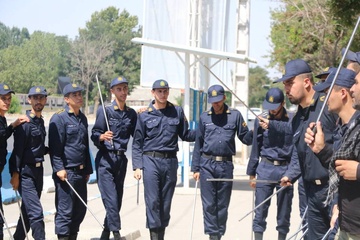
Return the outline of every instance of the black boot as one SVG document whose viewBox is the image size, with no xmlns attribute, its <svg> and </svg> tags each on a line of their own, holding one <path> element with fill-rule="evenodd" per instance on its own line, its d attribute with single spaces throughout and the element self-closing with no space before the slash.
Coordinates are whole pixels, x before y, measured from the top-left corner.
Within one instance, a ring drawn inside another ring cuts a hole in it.
<svg viewBox="0 0 360 240">
<path fill-rule="evenodd" d="M 220 236 L 216 235 L 210 235 L 209 238 L 209 240 L 220 240 Z"/>
<path fill-rule="evenodd" d="M 255 239 L 256 240 L 263 240 L 263 233 L 261 232 L 256 232 L 254 233 Z"/>
<path fill-rule="evenodd" d="M 288 235 L 280 232 L 278 234 L 278 240 L 286 240 L 286 236 Z"/>
<path fill-rule="evenodd" d="M 69 240 L 69 236 L 65 235 L 58 235 L 58 240 Z"/>
<path fill-rule="evenodd" d="M 110 231 L 105 229 L 104 229 L 101 234 L 100 239 L 101 240 L 109 240 L 110 236 Z"/>
<path fill-rule="evenodd" d="M 120 231 L 113 231 L 114 240 L 121 240 L 121 236 L 119 232 Z"/>
<path fill-rule="evenodd" d="M 159 228 L 158 231 L 158 239 L 160 240 L 164 240 L 165 230 L 165 228 Z"/>
<path fill-rule="evenodd" d="M 158 230 L 157 228 L 152 228 L 154 229 L 150 229 L 150 240 L 160 240 Z"/>
<path fill-rule="evenodd" d="M 77 239 L 77 235 L 79 234 L 76 233 L 72 233 L 71 235 L 70 233 L 69 240 L 76 240 Z"/>
</svg>

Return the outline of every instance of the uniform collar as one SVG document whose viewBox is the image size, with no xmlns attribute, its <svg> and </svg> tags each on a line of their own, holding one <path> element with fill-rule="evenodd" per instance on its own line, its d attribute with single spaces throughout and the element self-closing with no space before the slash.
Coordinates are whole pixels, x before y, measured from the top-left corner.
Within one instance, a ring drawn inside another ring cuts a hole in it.
<svg viewBox="0 0 360 240">
<path fill-rule="evenodd" d="M 147 111 L 149 112 L 153 112 L 157 110 L 153 105 L 155 104 L 155 100 L 152 100 L 149 105 Z M 167 103 L 166 107 L 170 107 L 174 106 L 171 102 L 167 101 Z"/>
<path fill-rule="evenodd" d="M 74 111 L 71 109 L 70 108 L 67 104 L 65 107 L 65 110 L 67 113 L 75 115 Z M 79 116 L 81 114 L 81 110 L 79 110 Z"/>
<path fill-rule="evenodd" d="M 228 105 L 224 103 L 224 109 L 223 113 L 220 114 L 222 114 L 226 113 L 227 114 L 231 114 L 231 110 L 229 109 Z M 210 107 L 212 108 L 208 111 L 208 115 L 211 115 L 215 113 L 213 109 L 213 107 Z"/>
<path fill-rule="evenodd" d="M 30 111 L 32 110 L 26 110 L 26 115 L 31 119 L 36 119 L 37 118 L 35 114 Z M 43 118 L 42 114 L 39 119 Z"/>
<path fill-rule="evenodd" d="M 124 109 L 125 110 L 121 110 L 118 106 L 116 100 L 114 100 L 111 105 L 111 108 L 112 106 L 113 110 L 118 111 L 129 111 L 129 106 L 128 108 L 125 102 Z"/>
</svg>

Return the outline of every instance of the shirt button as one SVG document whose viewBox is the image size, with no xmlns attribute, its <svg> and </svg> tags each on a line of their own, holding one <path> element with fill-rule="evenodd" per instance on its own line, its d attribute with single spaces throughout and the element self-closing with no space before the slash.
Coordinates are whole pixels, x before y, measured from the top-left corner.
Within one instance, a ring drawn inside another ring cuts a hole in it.
<svg viewBox="0 0 360 240">
<path fill-rule="evenodd" d="M 220 144 L 222 141 L 219 141 Z"/>
</svg>

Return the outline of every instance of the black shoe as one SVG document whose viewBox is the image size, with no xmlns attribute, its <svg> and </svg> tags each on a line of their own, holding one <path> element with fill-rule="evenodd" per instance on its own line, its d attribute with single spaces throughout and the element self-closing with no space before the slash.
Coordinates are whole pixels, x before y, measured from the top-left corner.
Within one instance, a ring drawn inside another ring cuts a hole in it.
<svg viewBox="0 0 360 240">
<path fill-rule="evenodd" d="M 278 234 L 278 240 L 286 240 L 286 236 L 288 235 L 280 232 Z"/>
<path fill-rule="evenodd" d="M 220 240 L 220 236 L 216 235 L 209 235 L 209 240 Z"/>
<path fill-rule="evenodd" d="M 100 239 L 101 240 L 109 240 L 110 236 L 110 232 L 111 231 L 107 230 L 104 229 L 101 234 Z"/>
<path fill-rule="evenodd" d="M 58 240 L 69 240 L 69 236 L 65 235 L 58 235 Z"/>
<path fill-rule="evenodd" d="M 263 240 L 263 233 L 261 232 L 256 232 L 254 233 L 255 239 L 256 240 Z"/>
<path fill-rule="evenodd" d="M 114 240 L 121 240 L 121 236 L 119 232 L 120 231 L 113 231 Z"/>
<path fill-rule="evenodd" d="M 76 240 L 77 238 L 78 233 L 77 235 L 77 233 L 74 233 L 70 234 L 70 235 L 68 239 L 71 240 Z"/>
<path fill-rule="evenodd" d="M 158 230 L 157 228 L 152 228 L 154 229 L 150 229 L 150 240 L 160 240 Z"/>
</svg>

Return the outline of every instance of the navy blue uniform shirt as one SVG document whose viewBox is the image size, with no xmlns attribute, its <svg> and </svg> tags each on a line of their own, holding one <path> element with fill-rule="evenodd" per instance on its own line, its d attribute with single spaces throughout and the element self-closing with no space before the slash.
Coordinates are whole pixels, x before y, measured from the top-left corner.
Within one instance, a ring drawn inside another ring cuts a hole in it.
<svg viewBox="0 0 360 240">
<path fill-rule="evenodd" d="M 9 126 L 7 126 L 7 122 L 5 117 L 1 116 L 0 117 L 0 167 L 4 167 L 6 163 L 7 149 L 7 140 L 11 135 L 13 131 L 13 129 L 11 125 Z"/>
<path fill-rule="evenodd" d="M 252 141 L 252 135 L 247 126 L 247 125 L 239 111 L 235 109 L 230 109 L 225 103 L 224 108 L 224 112 L 221 114 L 215 114 L 212 107 L 209 111 L 201 113 L 198 128 L 196 134 L 196 139 L 193 156 L 191 171 L 195 172 L 199 172 L 200 168 L 200 158 L 203 153 L 208 155 L 219 156 L 226 156 L 230 157 L 236 154 L 235 143 L 235 134 L 245 145 L 250 145 Z"/>
<path fill-rule="evenodd" d="M 168 102 L 166 108 L 157 110 L 153 107 L 154 101 L 152 101 L 147 110 L 139 115 L 136 126 L 134 136 L 132 152 L 133 169 L 143 169 L 142 156 L 143 152 L 151 151 L 168 152 L 175 152 L 179 150 L 178 145 L 178 136 L 184 141 L 188 141 L 191 142 L 195 140 L 196 131 L 189 130 L 188 122 L 181 107 L 172 105 L 174 104 Z"/>
<path fill-rule="evenodd" d="M 38 162 L 43 162 L 46 151 L 45 146 L 45 141 L 46 133 L 43 119 L 35 116 L 30 110 L 26 110 L 26 114 L 30 121 L 22 124 L 15 129 L 14 134 L 14 146 L 12 154 L 10 160 L 9 167 L 10 173 L 16 172 L 20 172 L 23 165 L 28 164 L 35 164 Z"/>
<path fill-rule="evenodd" d="M 67 105 L 65 108 L 52 116 L 49 126 L 49 144 L 51 161 L 54 173 L 64 169 L 77 167 L 83 164 L 85 173 L 90 175 L 92 172 L 92 167 L 90 158 L 88 132 L 88 124 L 86 116 L 80 111 L 77 117 Z"/>
<path fill-rule="evenodd" d="M 259 121 L 260 120 L 256 119 L 254 125 L 254 135 L 253 139 L 251 152 L 247 169 L 247 175 L 256 176 L 256 169 L 259 163 L 260 156 L 271 160 L 286 161 L 290 162 L 291 157 L 293 148 L 292 139 L 292 132 L 286 132 L 280 133 L 274 129 L 265 130 L 259 125 Z M 286 111 L 284 107 L 283 116 L 277 121 L 288 122 L 289 119 Z"/>
<path fill-rule="evenodd" d="M 125 105 L 124 111 L 120 110 L 117 105 L 115 99 L 110 106 L 106 106 L 105 108 L 108 120 L 110 131 L 113 131 L 112 147 L 110 142 L 106 141 L 99 142 L 100 135 L 107 131 L 107 128 L 105 120 L 104 113 L 102 106 L 98 108 L 96 121 L 92 130 L 92 134 L 91 138 L 95 145 L 101 150 L 118 150 L 125 151 L 127 150 L 127 146 L 130 136 L 133 136 L 135 128 L 134 127 L 136 123 L 137 119 L 137 115 L 134 109 L 130 108 Z"/>
<path fill-rule="evenodd" d="M 291 176 L 292 168 L 297 168 L 300 164 L 300 168 L 303 174 L 303 180 L 312 181 L 319 179 L 328 179 L 328 169 L 323 166 L 318 158 L 305 143 L 304 138 L 306 130 L 311 122 L 315 122 L 317 119 L 325 98 L 325 94 L 323 93 L 316 92 L 313 97 L 311 105 L 303 109 L 300 105 L 292 121 L 293 139 L 295 147 L 293 152 L 297 152 L 299 161 L 293 161 L 296 159 L 292 159 L 286 175 L 291 179 L 297 178 L 299 176 Z M 335 114 L 329 113 L 327 107 L 325 107 L 324 111 L 320 118 L 325 137 L 325 143 L 332 147 L 333 143 L 333 134 L 336 127 L 336 121 L 337 117 Z"/>
</svg>

